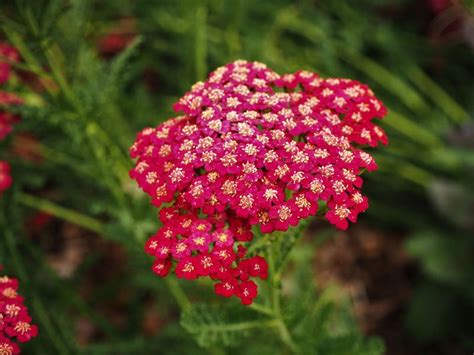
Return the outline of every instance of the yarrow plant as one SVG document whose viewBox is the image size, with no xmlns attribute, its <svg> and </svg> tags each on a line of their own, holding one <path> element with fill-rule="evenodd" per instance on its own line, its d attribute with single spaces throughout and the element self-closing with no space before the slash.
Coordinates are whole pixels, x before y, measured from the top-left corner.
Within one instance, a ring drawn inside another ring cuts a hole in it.
<svg viewBox="0 0 474 355">
<path fill-rule="evenodd" d="M 32 320 L 28 313 L 28 309 L 24 304 L 24 298 L 18 294 L 18 280 L 5 276 L 0 276 L 0 355 L 7 355 L 16 354 L 20 353 L 20 349 L 15 341 L 22 343 L 30 341 L 30 339 L 38 335 L 38 331 L 37 326 L 31 323 Z"/>
<path fill-rule="evenodd" d="M 19 61 L 19 55 L 16 49 L 4 43 L 0 43 L 0 141 L 5 139 L 11 132 L 13 128 L 13 125 L 19 121 L 19 117 L 3 109 L 10 105 L 17 105 L 22 103 L 22 100 L 14 94 L 2 90 L 1 86 L 7 83 L 10 78 L 12 67 L 12 63 Z M 6 161 L 0 160 L 0 194 L 11 186 L 12 182 L 12 178 L 10 172 L 10 166 Z"/>
<path fill-rule="evenodd" d="M 261 63 L 239 60 L 215 70 L 205 82 L 199 82 L 174 105 L 174 110 L 183 115 L 170 119 L 156 128 L 147 128 L 140 132 L 129 153 L 137 162 L 129 174 L 151 198 L 154 205 L 160 209 L 159 218 L 163 225 L 146 243 L 145 251 L 156 258 L 152 269 L 158 275 L 165 278 L 173 267 L 176 276 L 190 280 L 207 276 L 216 281 L 215 293 L 227 297 L 238 296 L 243 304 L 251 304 L 257 293 L 257 285 L 251 278 L 267 279 L 268 264 L 262 256 L 247 257 L 246 252 L 254 236 L 252 225 L 263 233 L 284 231 L 310 216 L 317 215 L 319 204 L 326 204 L 326 219 L 338 228 L 347 229 L 349 221 L 356 222 L 358 214 L 368 209 L 368 200 L 361 192 L 363 170 L 374 171 L 377 167 L 371 155 L 361 149 L 363 145 L 374 147 L 380 142 L 387 144 L 385 132 L 373 123 L 374 118 L 383 118 L 387 110 L 368 87 L 354 80 L 334 78 L 323 78 L 306 70 L 280 76 Z"/>
</svg>

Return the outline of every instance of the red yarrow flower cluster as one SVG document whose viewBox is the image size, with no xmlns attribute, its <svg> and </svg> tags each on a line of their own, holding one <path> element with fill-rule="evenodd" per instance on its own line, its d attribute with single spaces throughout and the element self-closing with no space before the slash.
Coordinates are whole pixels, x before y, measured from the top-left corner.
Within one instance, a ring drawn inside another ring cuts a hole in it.
<svg viewBox="0 0 474 355">
<path fill-rule="evenodd" d="M 4 108 L 11 105 L 18 105 L 22 103 L 22 101 L 19 97 L 12 93 L 2 91 L 0 86 L 0 141 L 5 139 L 12 131 L 13 125 L 19 121 L 19 117 L 8 112 Z M 11 63 L 19 61 L 19 55 L 16 49 L 4 43 L 0 43 L 0 85 L 6 84 L 10 78 L 11 72 Z M 10 173 L 10 167 L 7 162 L 0 160 L 0 194 L 11 186 L 12 180 Z"/>
<path fill-rule="evenodd" d="M 18 287 L 18 280 L 5 276 L 0 276 L 0 354 L 4 355 L 17 354 L 21 352 L 16 342 L 24 343 L 29 341 L 38 334 L 38 330 L 37 326 L 31 323 L 32 320 L 28 313 L 28 310 L 24 304 L 24 298 L 17 293 Z"/>
<path fill-rule="evenodd" d="M 147 251 L 156 257 L 160 276 L 166 276 L 176 260 L 175 274 L 179 277 L 193 278 L 207 276 L 219 281 L 216 285 L 216 293 L 226 296 L 236 295 L 247 305 L 256 294 L 256 285 L 248 277 L 266 277 L 267 267 L 264 259 L 245 259 L 245 252 L 238 253 L 253 239 L 251 226 L 258 226 L 262 233 L 285 231 L 291 226 L 296 226 L 300 220 L 316 214 L 321 200 L 329 207 L 325 217 L 338 228 L 347 229 L 348 221 L 356 222 L 358 214 L 366 210 L 368 206 L 367 198 L 361 194 L 362 180 L 360 175 L 363 170 L 373 171 L 377 168 L 374 159 L 359 147 L 365 145 L 375 147 L 379 142 L 388 143 L 384 131 L 373 123 L 374 118 L 383 118 L 387 110 L 367 86 L 353 80 L 334 78 L 323 79 L 314 73 L 303 71 L 281 76 L 257 62 L 236 61 L 211 73 L 207 81 L 198 83 L 174 105 L 174 109 L 184 115 L 169 120 L 155 128 L 145 128 L 138 136 L 130 151 L 136 163 L 130 174 L 144 191 L 152 197 L 152 203 L 159 208 L 166 204 L 172 207 L 161 209 L 160 216 L 163 226 L 147 245 Z M 209 256 L 214 263 L 228 269 L 220 275 L 213 267 L 201 274 L 197 265 L 204 256 Z M 221 251 L 229 254 L 227 262 L 216 256 Z M 266 270 L 263 274 L 248 272 L 249 268 Z M 194 226 L 202 224 L 203 231 L 197 232 Z M 202 244 L 196 246 L 196 237 Z"/>
</svg>

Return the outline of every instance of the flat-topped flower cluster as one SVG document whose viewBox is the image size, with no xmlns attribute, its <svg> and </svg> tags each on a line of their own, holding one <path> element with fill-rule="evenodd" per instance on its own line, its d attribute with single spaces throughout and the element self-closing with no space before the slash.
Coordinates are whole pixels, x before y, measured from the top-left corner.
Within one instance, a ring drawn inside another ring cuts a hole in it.
<svg viewBox="0 0 474 355">
<path fill-rule="evenodd" d="M 20 353 L 20 350 L 14 339 L 21 343 L 27 342 L 33 337 L 37 336 L 38 330 L 36 325 L 31 324 L 31 318 L 24 303 L 24 298 L 18 294 L 18 280 L 5 276 L 0 276 L 0 354 L 10 355 Z"/>
<path fill-rule="evenodd" d="M 355 146 L 372 145 L 388 142 L 384 131 L 373 123 L 373 118 L 382 118 L 387 110 L 367 86 L 353 80 L 332 78 L 324 79 L 314 73 L 303 71 L 280 76 L 261 63 L 240 60 L 222 67 L 211 73 L 207 81 L 198 83 L 174 105 L 174 109 L 184 115 L 169 120 L 155 128 L 145 128 L 138 136 L 130 151 L 137 164 L 129 174 L 151 198 L 154 205 L 160 209 L 160 219 L 164 226 L 147 242 L 146 250 L 156 258 L 154 269 L 159 276 L 166 276 L 176 261 L 175 275 L 191 279 L 207 275 L 216 281 L 216 293 L 226 296 L 237 295 L 245 305 L 251 303 L 258 287 L 249 277 L 267 278 L 267 263 L 259 256 L 246 258 L 246 248 L 253 238 L 251 227 L 256 226 L 264 233 L 287 230 L 289 226 L 296 226 L 300 220 L 316 214 L 321 200 L 327 204 L 326 218 L 338 228 L 347 229 L 348 221 L 355 222 L 359 213 L 368 209 L 367 198 L 361 194 L 362 179 L 359 174 L 365 169 L 371 171 L 376 169 L 375 161 L 369 154 Z"/>
</svg>

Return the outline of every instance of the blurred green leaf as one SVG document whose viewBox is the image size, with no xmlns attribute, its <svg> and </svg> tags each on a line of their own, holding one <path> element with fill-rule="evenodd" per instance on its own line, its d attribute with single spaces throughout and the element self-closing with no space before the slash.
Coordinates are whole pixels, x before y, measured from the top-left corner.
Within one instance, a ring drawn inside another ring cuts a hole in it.
<svg viewBox="0 0 474 355">
<path fill-rule="evenodd" d="M 428 190 L 432 201 L 443 217 L 452 222 L 459 227 L 474 230 L 474 194 L 472 190 L 456 182 L 437 179 L 431 183 Z"/>
<path fill-rule="evenodd" d="M 410 254 L 416 257 L 420 260 L 424 270 L 432 277 L 441 282 L 445 282 L 449 284 L 462 284 L 473 280 L 474 274 L 474 267 L 472 261 L 473 242 L 468 238 L 463 238 L 456 235 L 443 236 L 433 232 L 428 231 L 411 236 L 408 240 L 406 245 Z"/>
</svg>

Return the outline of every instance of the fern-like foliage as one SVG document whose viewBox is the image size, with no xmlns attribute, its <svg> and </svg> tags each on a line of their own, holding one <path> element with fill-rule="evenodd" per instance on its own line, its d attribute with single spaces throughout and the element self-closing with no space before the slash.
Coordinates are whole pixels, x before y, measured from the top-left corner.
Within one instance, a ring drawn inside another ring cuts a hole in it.
<svg viewBox="0 0 474 355">
<path fill-rule="evenodd" d="M 190 333 L 194 336 L 196 340 L 201 346 L 224 345 L 224 346 L 235 345 L 241 342 L 247 337 L 262 329 L 273 326 L 275 322 L 271 320 L 267 320 L 255 315 L 254 313 L 243 311 L 237 306 L 221 306 L 205 304 L 195 304 L 183 312 L 181 319 L 181 325 Z"/>
</svg>

